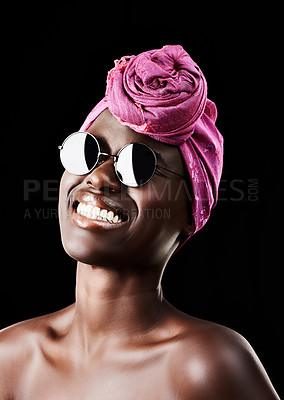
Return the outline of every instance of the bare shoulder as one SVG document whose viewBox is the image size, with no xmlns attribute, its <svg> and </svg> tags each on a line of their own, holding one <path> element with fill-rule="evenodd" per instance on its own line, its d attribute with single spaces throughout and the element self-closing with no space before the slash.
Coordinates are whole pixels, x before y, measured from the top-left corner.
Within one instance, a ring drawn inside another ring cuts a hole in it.
<svg viewBox="0 0 284 400">
<path fill-rule="evenodd" d="M 270 381 L 268 376 L 261 363 L 248 341 L 240 334 L 228 328 L 218 324 L 184 315 L 181 318 L 183 325 L 183 330 L 182 337 L 179 341 L 174 354 L 172 366 L 174 371 L 172 376 L 174 376 L 182 394 L 181 398 L 187 398 L 187 393 L 195 394 L 196 398 L 200 398 L 224 400 L 234 399 L 239 400 L 275 400 L 279 399 Z"/>
<path fill-rule="evenodd" d="M 0 398 L 6 399 L 12 397 L 12 391 L 16 384 L 16 383 L 20 381 L 20 375 L 25 368 L 34 358 L 40 349 L 43 339 L 53 334 L 53 331 L 57 330 L 59 331 L 63 329 L 66 324 L 70 314 L 72 306 L 54 313 L 24 321 L 13 325 L 0 331 Z"/>
<path fill-rule="evenodd" d="M 22 350 L 23 343 L 32 342 L 31 338 L 32 339 L 46 333 L 47 330 L 60 330 L 64 329 L 72 317 L 73 313 L 74 305 L 72 305 L 61 310 L 45 315 L 20 322 L 0 330 L 0 348 L 2 352 L 8 345 L 8 347 L 12 345 L 17 347 L 18 344 Z"/>
</svg>

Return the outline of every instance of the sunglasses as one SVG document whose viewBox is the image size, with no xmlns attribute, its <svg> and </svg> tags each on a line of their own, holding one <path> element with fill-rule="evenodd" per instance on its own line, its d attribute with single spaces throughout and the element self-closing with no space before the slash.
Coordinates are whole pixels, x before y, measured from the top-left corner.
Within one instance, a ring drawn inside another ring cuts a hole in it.
<svg viewBox="0 0 284 400">
<path fill-rule="evenodd" d="M 87 132 L 75 132 L 67 137 L 61 146 L 57 146 L 60 150 L 60 157 L 63 167 L 72 174 L 77 175 L 85 175 L 91 172 L 94 168 L 102 163 L 101 156 L 114 157 L 114 164 L 115 172 L 120 182 L 127 186 L 134 187 L 139 187 L 149 182 L 158 169 L 165 170 L 182 178 L 183 176 L 164 167 L 158 165 L 156 153 L 150 147 L 145 144 L 137 142 L 128 144 L 121 149 L 117 155 L 108 154 L 101 151 L 98 140 L 94 136 Z"/>
</svg>

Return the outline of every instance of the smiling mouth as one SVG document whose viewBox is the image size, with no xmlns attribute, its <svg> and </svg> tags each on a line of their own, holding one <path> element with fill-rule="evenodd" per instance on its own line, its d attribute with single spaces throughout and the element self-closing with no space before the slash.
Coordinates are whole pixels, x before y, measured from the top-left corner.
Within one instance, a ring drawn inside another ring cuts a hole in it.
<svg viewBox="0 0 284 400">
<path fill-rule="evenodd" d="M 80 215 L 92 220 L 98 220 L 111 223 L 112 224 L 119 224 L 119 223 L 127 221 L 128 218 L 119 211 L 114 212 L 114 211 L 84 203 L 83 202 L 75 201 L 74 205 L 73 206 L 77 213 Z"/>
</svg>

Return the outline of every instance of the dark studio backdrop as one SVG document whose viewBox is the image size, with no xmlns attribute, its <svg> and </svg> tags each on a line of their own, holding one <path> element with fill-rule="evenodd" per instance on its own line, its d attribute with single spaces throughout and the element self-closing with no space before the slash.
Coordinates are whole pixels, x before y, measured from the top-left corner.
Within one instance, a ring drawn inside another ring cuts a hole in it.
<svg viewBox="0 0 284 400">
<path fill-rule="evenodd" d="M 22 320 L 55 311 L 74 302 L 75 273 L 76 263 L 66 255 L 61 245 L 57 212 L 58 186 L 62 171 L 57 147 L 69 133 L 78 130 L 88 112 L 104 95 L 107 71 L 113 67 L 115 59 L 168 44 L 181 44 L 203 70 L 208 82 L 208 97 L 216 103 L 218 110 L 217 125 L 225 140 L 224 171 L 220 187 L 218 204 L 206 226 L 190 240 L 184 248 L 170 260 L 163 277 L 164 296 L 176 307 L 192 315 L 220 323 L 238 331 L 249 340 L 260 358 L 277 390 L 281 394 L 280 356 L 282 316 L 282 278 L 277 243 L 280 194 L 277 160 L 265 136 L 271 132 L 269 102 L 264 101 L 263 91 L 267 91 L 264 63 L 272 54 L 262 14 L 256 15 L 248 10 L 236 8 L 207 10 L 205 19 L 202 6 L 193 12 L 190 5 L 174 10 L 153 6 L 147 15 L 144 10 L 122 2 L 114 8 L 106 4 L 104 10 L 69 4 L 29 9 L 24 9 L 16 38 L 11 41 L 8 59 L 12 61 L 6 79 L 13 84 L 10 94 L 13 102 L 7 113 L 8 129 L 13 133 L 1 162 L 3 168 L 10 164 L 11 157 L 18 156 L 12 170 L 5 174 L 4 198 L 10 199 L 2 210 L 5 232 L 4 251 L 9 253 L 8 262 L 3 261 L 1 272 L 1 302 L 0 329 Z"/>
</svg>

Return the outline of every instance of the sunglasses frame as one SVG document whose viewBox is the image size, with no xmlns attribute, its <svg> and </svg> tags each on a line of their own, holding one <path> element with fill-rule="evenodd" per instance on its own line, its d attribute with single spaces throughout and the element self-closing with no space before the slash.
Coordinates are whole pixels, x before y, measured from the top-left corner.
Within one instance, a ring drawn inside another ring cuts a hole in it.
<svg viewBox="0 0 284 400">
<path fill-rule="evenodd" d="M 83 176 L 88 174 L 97 167 L 99 160 L 101 155 L 114 158 L 114 167 L 116 176 L 123 185 L 131 187 L 139 187 L 144 185 L 150 181 L 158 169 L 162 169 L 182 178 L 185 179 L 183 175 L 177 173 L 159 165 L 158 162 L 156 153 L 147 145 L 145 143 L 137 142 L 133 142 L 129 143 L 122 147 L 116 155 L 114 155 L 102 152 L 98 141 L 96 137 L 88 132 L 82 131 L 78 131 L 71 134 L 63 141 L 62 145 L 59 145 L 58 148 L 60 151 L 64 148 L 64 144 L 74 135 L 79 134 L 83 134 L 91 136 L 95 141 L 98 148 L 98 155 L 95 163 L 93 167 L 89 171 L 84 174 L 77 174 L 73 173 L 74 175 Z M 152 153 L 154 157 L 155 163 L 155 167 L 152 174 L 149 179 L 141 184 L 133 186 L 125 183 L 120 179 L 119 174 L 117 170 L 117 162 L 122 151 L 127 147 L 133 144 L 140 144 L 148 148 Z"/>
</svg>

